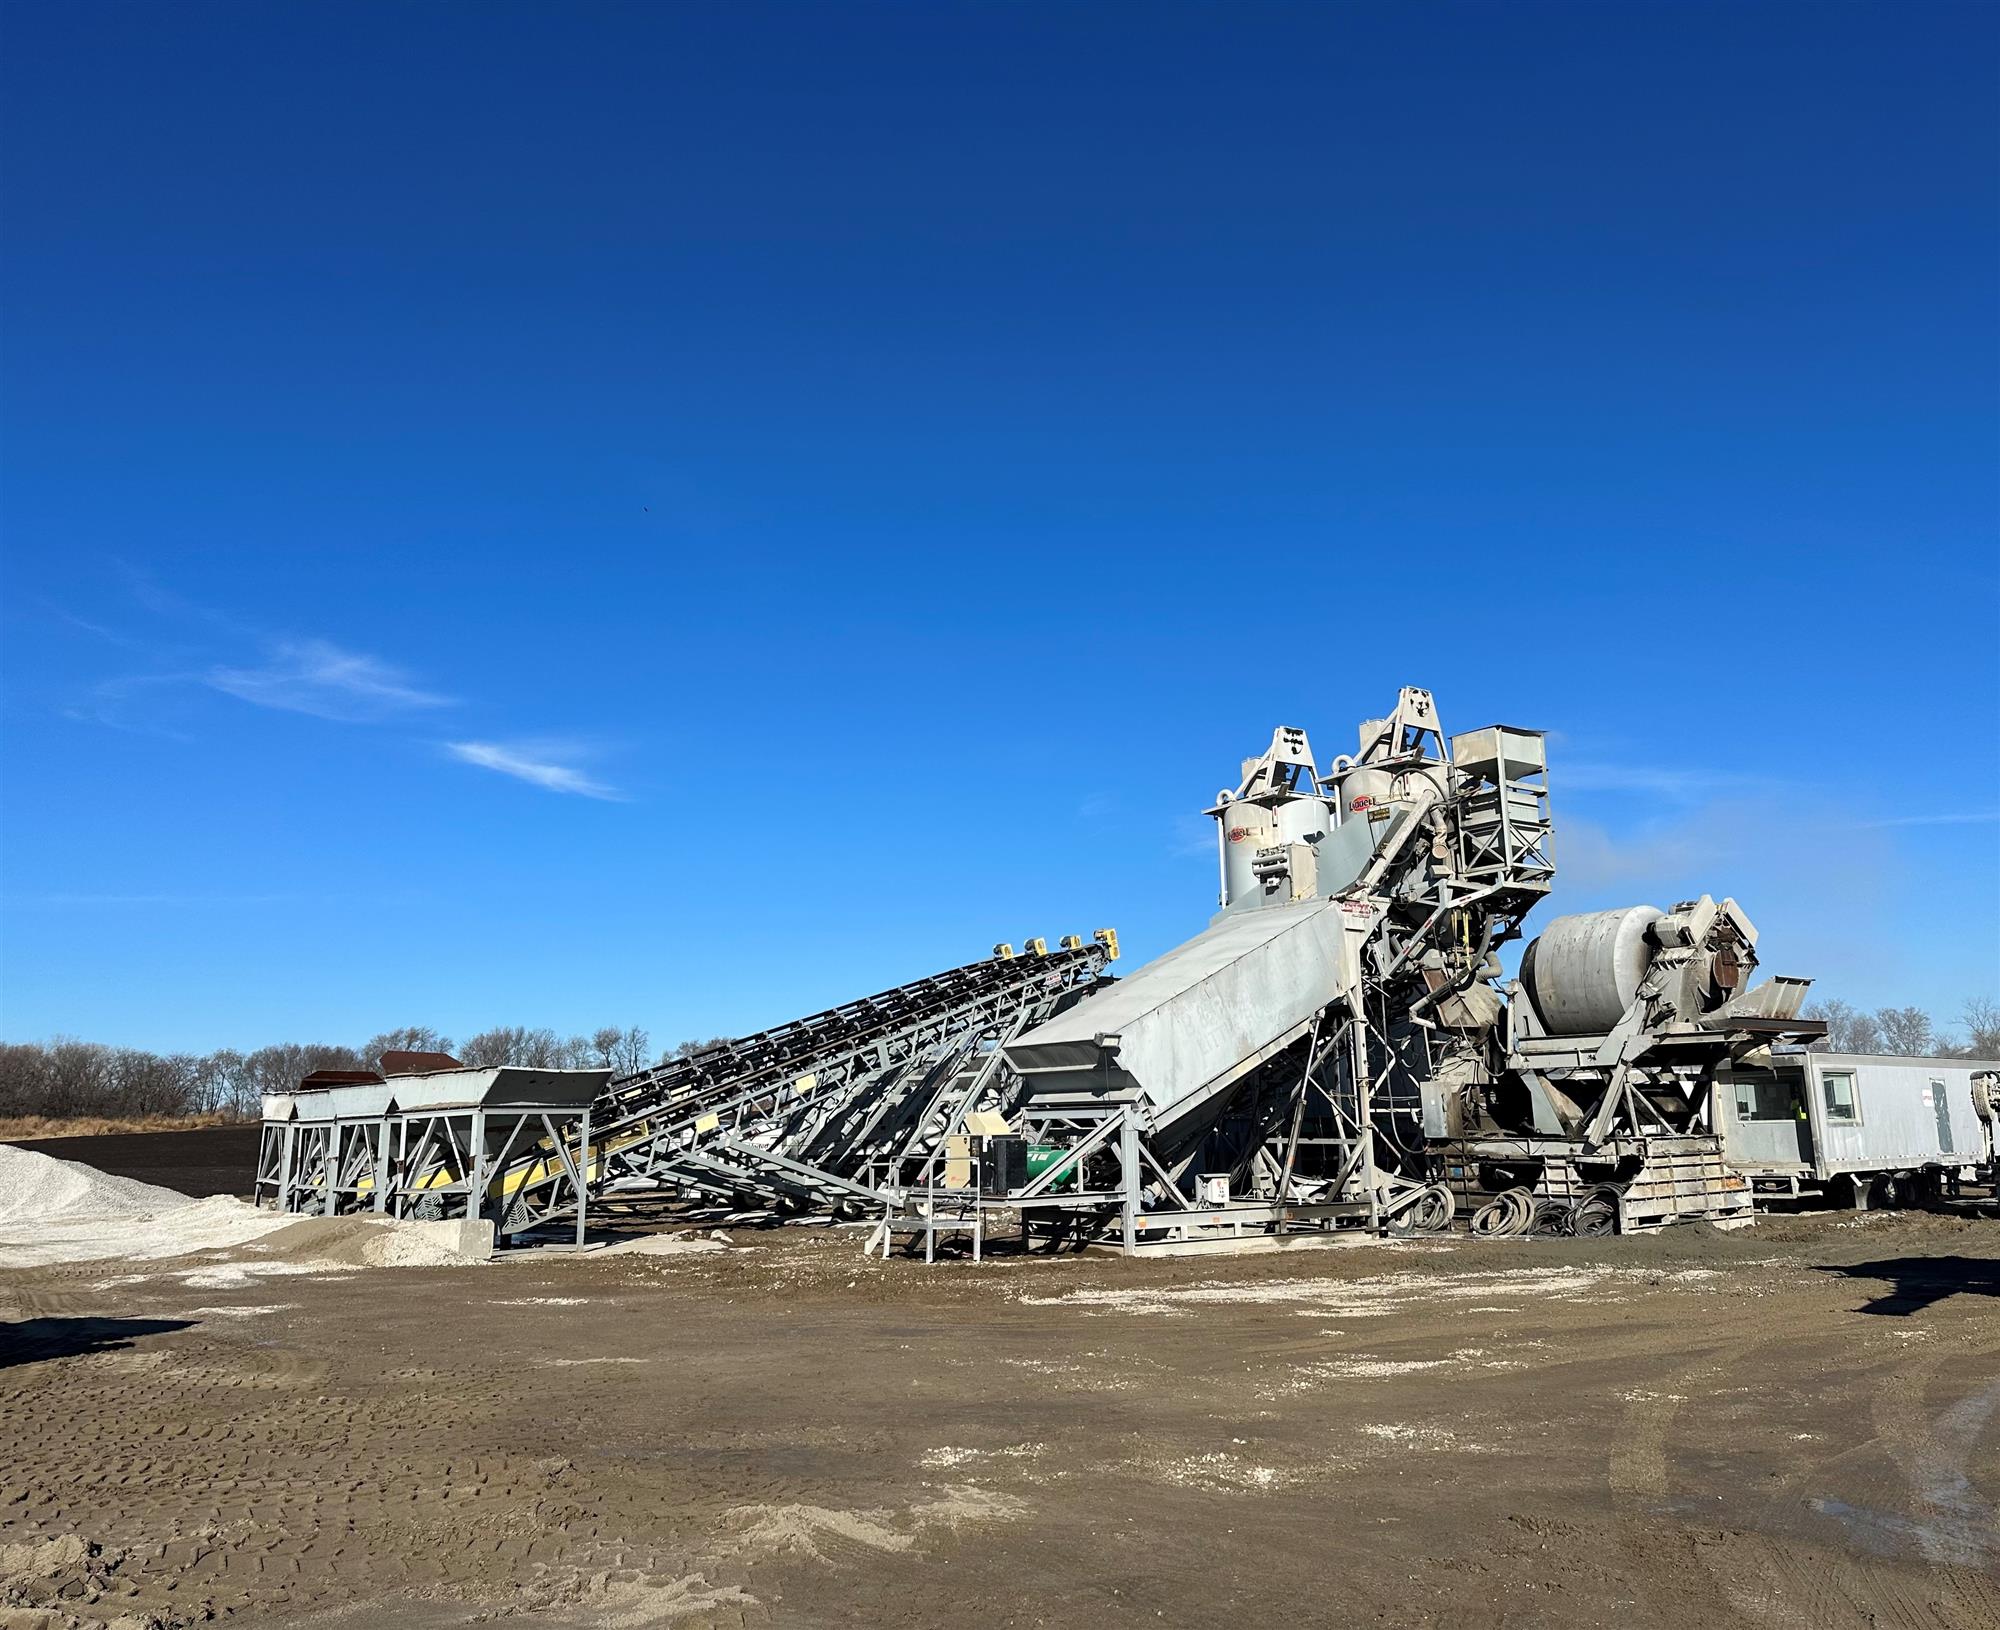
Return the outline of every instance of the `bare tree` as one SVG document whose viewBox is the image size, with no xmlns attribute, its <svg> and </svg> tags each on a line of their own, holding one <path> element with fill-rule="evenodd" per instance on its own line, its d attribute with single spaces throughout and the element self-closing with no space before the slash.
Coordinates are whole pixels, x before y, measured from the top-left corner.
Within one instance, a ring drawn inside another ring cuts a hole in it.
<svg viewBox="0 0 2000 1630">
<path fill-rule="evenodd" d="M 580 1034 L 562 1038 L 550 1029 L 515 1026 L 490 1029 L 468 1039 L 456 1053 L 468 1066 L 484 1068 L 506 1065 L 540 1068 L 611 1068 L 615 1073 L 628 1074 L 645 1065 L 648 1041 L 644 1030 L 601 1027 L 587 1037 Z"/>
<path fill-rule="evenodd" d="M 238 1086 L 243 1064 L 243 1056 L 230 1049 L 220 1049 L 198 1060 L 195 1076 L 195 1110 L 202 1113 L 243 1114 L 246 1106 L 239 1098 Z"/>
<path fill-rule="evenodd" d="M 471 1037 L 460 1046 L 456 1055 L 470 1068 L 493 1068 L 515 1063 L 525 1031 L 520 1027 L 501 1026 L 484 1031 Z"/>
<path fill-rule="evenodd" d="M 621 1033 L 612 1051 L 611 1065 L 616 1075 L 625 1076 L 637 1073 L 645 1067 L 650 1051 L 650 1037 L 644 1029 L 634 1026 Z"/>
<path fill-rule="evenodd" d="M 99 1044 L 86 1043 L 70 1038 L 58 1038 L 48 1045 L 47 1109 L 43 1113 L 61 1116 L 105 1114 L 115 1107 L 112 1086 L 112 1049 Z"/>
<path fill-rule="evenodd" d="M 357 1070 L 368 1067 L 354 1049 L 334 1044 L 277 1044 L 259 1049 L 244 1060 L 243 1073 L 248 1091 L 255 1095 L 293 1090 L 307 1074 L 324 1069 Z"/>
<path fill-rule="evenodd" d="M 2000 1005 L 1987 998 L 1969 998 L 1961 1010 L 1959 1021 L 1966 1031 L 1965 1042 L 1955 1050 L 1960 1057 L 1983 1060 L 2000 1060 Z"/>
<path fill-rule="evenodd" d="M 544 1069 L 557 1068 L 561 1044 L 553 1031 L 545 1028 L 523 1030 L 519 1033 L 515 1055 L 509 1062 L 526 1067 Z"/>
<path fill-rule="evenodd" d="M 217 1107 L 230 1114 L 238 1116 L 254 1116 L 260 1109 L 258 1085 L 247 1056 L 231 1050 L 224 1050 L 210 1056 L 218 1073 L 219 1091 Z"/>
<path fill-rule="evenodd" d="M 1881 1036 L 1874 1017 L 1838 999 L 1828 999 L 1806 1006 L 1802 1017 L 1825 1020 L 1828 1028 L 1824 1040 L 1813 1044 L 1816 1049 L 1841 1053 L 1866 1054 L 1881 1051 Z"/>
<path fill-rule="evenodd" d="M 452 1054 L 453 1044 L 450 1038 L 429 1027 L 411 1026 L 385 1032 L 370 1038 L 361 1049 L 366 1068 L 379 1070 L 382 1054 L 391 1051 L 434 1052 Z"/>
<path fill-rule="evenodd" d="M 117 1048 L 59 1036 L 43 1043 L 0 1043 L 0 1115 L 63 1118 L 118 1115 L 171 1117 L 199 1113 L 258 1114 L 263 1094 L 290 1091 L 317 1070 L 379 1068 L 383 1052 L 400 1050 L 449 1052 L 473 1067 L 601 1068 L 628 1075 L 645 1067 L 650 1046 L 645 1029 L 602 1027 L 590 1036 L 559 1037 L 549 1028 L 497 1027 L 472 1036 L 461 1049 L 433 1028 L 412 1026 L 373 1035 L 361 1050 L 332 1044 L 274 1044 L 245 1054 L 226 1048 L 204 1055 L 161 1055 L 135 1048 Z"/>
<path fill-rule="evenodd" d="M 112 1096 L 119 1112 L 132 1115 L 172 1117 L 190 1113 L 194 1108 L 194 1081 L 197 1058 L 183 1054 L 163 1057 L 137 1048 L 118 1048 L 111 1053 L 110 1066 Z"/>
<path fill-rule="evenodd" d="M 318 1068 L 360 1068 L 359 1056 L 349 1047 L 289 1044 L 261 1049 L 247 1057 L 228 1049 L 201 1056 L 189 1054 L 159 1055 L 142 1049 L 109 1047 L 60 1037 L 45 1043 L 0 1046 L 0 1114 L 63 1118 L 83 1116 L 179 1116 L 198 1113 L 255 1114 L 260 1093 L 293 1089 L 304 1075 Z"/>
<path fill-rule="evenodd" d="M 34 1044 L 0 1044 L 0 1116 L 48 1115 L 55 1112 L 49 1107 L 51 1072 L 46 1046 Z"/>
<path fill-rule="evenodd" d="M 1883 1047 L 1889 1053 L 1901 1056 L 1924 1056 L 1931 1052 L 1935 1041 L 1934 1028 L 1930 1015 L 1915 1007 L 1885 1007 L 1877 1010 L 1875 1018 L 1880 1028 Z"/>
</svg>

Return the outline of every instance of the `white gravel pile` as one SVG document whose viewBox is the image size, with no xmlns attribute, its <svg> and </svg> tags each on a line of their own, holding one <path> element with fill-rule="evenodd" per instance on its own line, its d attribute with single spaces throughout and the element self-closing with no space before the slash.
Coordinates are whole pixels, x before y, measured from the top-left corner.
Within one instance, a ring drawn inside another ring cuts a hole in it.
<svg viewBox="0 0 2000 1630">
<path fill-rule="evenodd" d="M 144 1217 L 188 1203 L 188 1197 L 171 1190 L 103 1172 L 82 1163 L 62 1160 L 11 1145 L 0 1144 L 0 1228 L 73 1216 L 109 1217 Z"/>
<path fill-rule="evenodd" d="M 145 1263 L 192 1256 L 196 1263 L 107 1279 L 100 1288 L 165 1276 L 201 1289 L 240 1286 L 265 1277 L 351 1271 L 364 1268 L 443 1267 L 487 1259 L 492 1236 L 457 1221 L 428 1222 L 371 1215 L 303 1216 L 259 1208 L 230 1195 L 199 1199 L 16 1146 L 0 1143 L 0 1269 L 83 1263 Z M 722 1245 L 705 1240 L 674 1247 L 688 1250 L 722 1250 Z"/>
<path fill-rule="evenodd" d="M 12 1145 L 0 1144 L 0 1267 L 22 1267 L 109 1259 L 148 1260 L 231 1248 L 256 1240 L 295 1219 L 264 1211 L 228 1195 L 194 1200 L 183 1194 Z"/>
</svg>

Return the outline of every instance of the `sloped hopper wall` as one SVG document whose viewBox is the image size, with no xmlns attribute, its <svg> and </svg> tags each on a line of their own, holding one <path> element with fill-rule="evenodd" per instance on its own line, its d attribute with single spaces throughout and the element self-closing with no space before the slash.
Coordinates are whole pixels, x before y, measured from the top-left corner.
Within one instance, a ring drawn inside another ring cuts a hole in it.
<svg viewBox="0 0 2000 1630">
<path fill-rule="evenodd" d="M 1004 1050 L 1011 1065 L 1028 1078 L 1030 1094 L 1139 1091 L 1150 1106 L 1154 1125 L 1165 1125 L 1197 1109 L 1242 1063 L 1310 1019 L 1338 995 L 1367 919 L 1354 917 L 1339 902 L 1320 901 L 1230 915 L 1105 991 L 1021 1037 Z M 1116 1036 L 1115 1048 L 1097 1040 Z"/>
</svg>

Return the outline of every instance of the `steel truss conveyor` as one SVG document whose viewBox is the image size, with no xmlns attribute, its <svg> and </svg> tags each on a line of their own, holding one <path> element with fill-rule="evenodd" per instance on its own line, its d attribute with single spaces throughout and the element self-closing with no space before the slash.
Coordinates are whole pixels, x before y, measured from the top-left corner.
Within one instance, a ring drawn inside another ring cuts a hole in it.
<svg viewBox="0 0 2000 1630">
<path fill-rule="evenodd" d="M 1089 943 L 1067 936 L 1054 951 L 1032 940 L 1021 955 L 999 946 L 994 956 L 662 1064 L 611 1083 L 591 1108 L 589 1144 L 578 1162 L 591 1195 L 650 1186 L 781 1211 L 858 1213 L 877 1209 L 924 1169 L 971 1112 L 997 1107 L 1013 1083 L 999 1048 L 1098 987 L 1118 948 L 1115 933 L 1101 929 Z M 563 1167 L 544 1149 L 525 1152 L 498 1186 L 510 1198 L 499 1231 L 515 1233 L 548 1212 L 541 1190 L 564 1182 Z"/>
</svg>

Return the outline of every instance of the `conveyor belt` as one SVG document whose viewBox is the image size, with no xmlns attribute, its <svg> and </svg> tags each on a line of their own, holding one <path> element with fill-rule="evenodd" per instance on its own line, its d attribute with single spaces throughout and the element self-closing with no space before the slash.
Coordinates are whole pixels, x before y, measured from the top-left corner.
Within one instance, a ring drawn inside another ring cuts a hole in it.
<svg viewBox="0 0 2000 1630">
<path fill-rule="evenodd" d="M 713 1195 L 753 1199 L 779 1209 L 820 1209 L 854 1203 L 875 1192 L 899 1167 L 929 1153 L 965 1104 L 965 1088 L 999 1044 L 1062 1009 L 1096 986 L 1115 953 L 1116 938 L 1105 931 L 1090 943 L 1069 942 L 1055 951 L 995 956 L 678 1059 L 612 1083 L 592 1108 L 591 1143 L 581 1163 L 592 1193 L 633 1178 Z M 529 1215 L 539 1187 L 558 1180 L 553 1150 L 528 1150 L 500 1180 L 501 1192 L 525 1201 L 509 1211 Z"/>
</svg>

